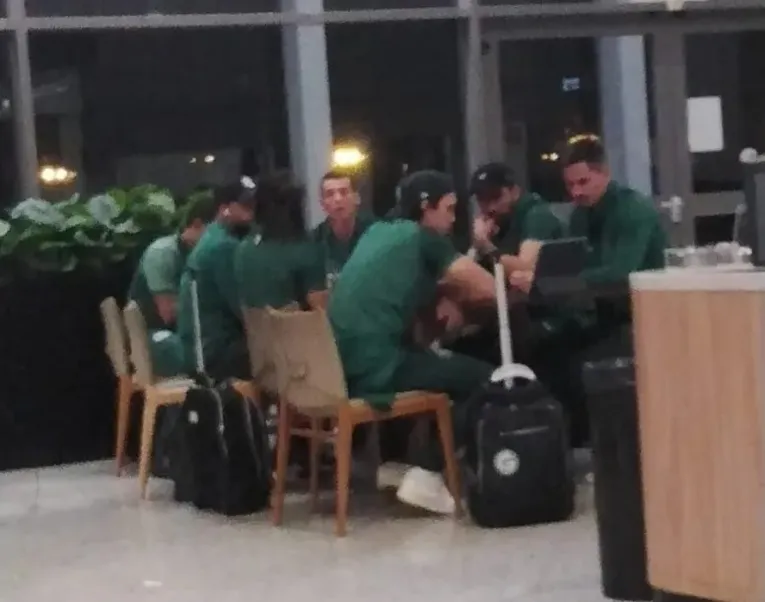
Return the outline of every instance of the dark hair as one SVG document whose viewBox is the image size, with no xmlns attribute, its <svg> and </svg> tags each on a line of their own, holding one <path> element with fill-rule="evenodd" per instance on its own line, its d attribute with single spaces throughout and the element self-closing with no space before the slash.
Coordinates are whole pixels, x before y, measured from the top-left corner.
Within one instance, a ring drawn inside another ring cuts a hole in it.
<svg viewBox="0 0 765 602">
<path fill-rule="evenodd" d="M 233 203 L 241 203 L 239 204 L 254 206 L 255 200 L 255 186 L 245 186 L 241 180 L 234 183 L 216 187 L 214 190 L 213 195 L 216 210 L 223 206 Z"/>
<path fill-rule="evenodd" d="M 352 190 L 355 191 L 357 190 L 357 182 L 355 176 L 349 171 L 336 168 L 331 170 L 327 172 L 322 176 L 321 183 L 322 187 L 327 180 L 344 179 L 348 179 L 350 183 Z"/>
<path fill-rule="evenodd" d="M 214 221 L 217 213 L 218 207 L 213 198 L 212 194 L 197 193 L 197 195 L 190 199 L 183 211 L 181 226 L 184 229 L 192 225 L 197 221 L 207 224 Z"/>
<path fill-rule="evenodd" d="M 601 142 L 597 138 L 588 136 L 580 139 L 567 145 L 563 153 L 561 163 L 564 168 L 579 163 L 585 163 L 592 167 L 601 166 L 606 163 L 606 157 L 605 150 Z"/>
<path fill-rule="evenodd" d="M 264 240 L 287 241 L 302 240 L 306 236 L 304 209 L 305 192 L 303 187 L 294 181 L 290 172 L 282 171 L 262 177 L 259 181 L 255 196 L 256 202 L 256 222 L 260 229 L 260 233 Z"/>
</svg>

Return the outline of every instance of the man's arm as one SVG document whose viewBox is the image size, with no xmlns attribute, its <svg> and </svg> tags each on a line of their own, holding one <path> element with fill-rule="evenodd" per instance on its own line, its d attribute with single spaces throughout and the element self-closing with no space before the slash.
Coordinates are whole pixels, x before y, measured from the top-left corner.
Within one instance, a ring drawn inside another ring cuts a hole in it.
<svg viewBox="0 0 765 602">
<path fill-rule="evenodd" d="M 421 248 L 424 260 L 429 269 L 439 279 L 439 287 L 446 290 L 451 297 L 461 302 L 475 304 L 485 304 L 493 302 L 496 298 L 493 279 L 490 273 L 485 270 L 471 259 L 458 253 L 450 240 L 446 237 L 438 233 L 422 230 Z"/>
<path fill-rule="evenodd" d="M 177 259 L 177 252 L 170 247 L 158 246 L 148 248 L 143 259 L 143 269 L 148 288 L 151 293 L 158 314 L 167 327 L 172 327 L 175 323 L 177 312 L 177 296 L 179 283 L 176 281 L 177 275 L 176 263 Z"/>
<path fill-rule="evenodd" d="M 535 271 L 540 250 L 545 241 L 559 238 L 562 232 L 562 224 L 546 205 L 535 206 L 526 216 L 522 231 L 523 239 L 520 245 L 517 255 L 503 254 L 499 258 L 508 276 L 516 271 Z"/>
<path fill-rule="evenodd" d="M 630 273 L 640 270 L 646 257 L 651 240 L 655 233 L 656 228 L 660 226 L 653 216 L 649 214 L 640 216 L 625 216 L 624 223 L 618 224 L 619 232 L 608 252 L 603 254 L 603 263 L 596 267 L 585 269 L 581 275 L 588 284 L 597 284 L 616 283 L 626 279 Z"/>
<path fill-rule="evenodd" d="M 440 284 L 448 290 L 453 291 L 460 301 L 468 304 L 485 305 L 494 303 L 496 299 L 495 283 L 492 275 L 468 257 L 460 255 L 456 257 L 446 269 L 442 277 Z"/>
</svg>

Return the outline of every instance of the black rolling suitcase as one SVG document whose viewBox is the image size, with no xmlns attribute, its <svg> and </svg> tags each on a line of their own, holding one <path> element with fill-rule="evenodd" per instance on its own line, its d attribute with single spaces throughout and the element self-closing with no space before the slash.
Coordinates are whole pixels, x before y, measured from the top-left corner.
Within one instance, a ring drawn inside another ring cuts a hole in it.
<svg viewBox="0 0 765 602">
<path fill-rule="evenodd" d="M 192 285 L 192 301 L 195 320 L 197 367 L 196 386 L 190 389 L 182 406 L 175 447 L 177 471 L 174 478 L 177 488 L 176 499 L 191 501 L 196 507 L 229 516 L 252 514 L 268 507 L 272 481 L 271 456 L 265 416 L 257 405 L 241 396 L 229 383 L 215 384 L 205 373 L 202 352 L 196 285 L 195 281 Z"/>
<path fill-rule="evenodd" d="M 471 400 L 468 417 L 467 459 L 472 478 L 469 483 L 467 501 L 474 523 L 487 528 L 499 528 L 557 522 L 569 519 L 574 512 L 575 490 L 571 453 L 568 445 L 566 424 L 562 407 L 537 380 L 533 372 L 526 366 L 512 363 L 512 349 L 508 317 L 504 270 L 498 263 L 495 267 L 502 365 L 492 376 L 492 381 Z"/>
</svg>

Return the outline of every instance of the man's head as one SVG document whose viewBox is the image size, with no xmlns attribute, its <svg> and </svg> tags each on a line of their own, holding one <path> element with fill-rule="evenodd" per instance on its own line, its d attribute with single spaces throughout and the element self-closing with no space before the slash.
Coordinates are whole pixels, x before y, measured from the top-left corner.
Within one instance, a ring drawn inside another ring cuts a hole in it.
<svg viewBox="0 0 765 602">
<path fill-rule="evenodd" d="M 181 225 L 181 237 L 183 241 L 187 246 L 192 247 L 199 241 L 209 223 L 215 220 L 217 213 L 217 207 L 211 194 L 209 195 L 199 196 L 190 201 L 186 207 Z"/>
<path fill-rule="evenodd" d="M 301 240 L 305 235 L 304 198 L 304 188 L 295 181 L 291 173 L 285 170 L 264 176 L 259 179 L 256 195 L 257 209 L 257 221 L 263 240 L 286 241 Z"/>
<path fill-rule="evenodd" d="M 245 176 L 235 183 L 216 188 L 214 194 L 214 200 L 217 211 L 217 217 L 223 221 L 236 233 L 244 233 L 249 230 L 255 214 L 255 194 L 256 188 L 255 184 L 250 178 Z"/>
<path fill-rule="evenodd" d="M 575 142 L 569 145 L 564 153 L 562 160 L 564 181 L 569 197 L 574 203 L 584 206 L 591 206 L 597 203 L 604 195 L 611 178 L 606 161 L 604 148 L 600 142 L 589 137 Z"/>
<path fill-rule="evenodd" d="M 514 173 L 510 167 L 501 163 L 489 163 L 478 168 L 472 176 L 470 186 L 470 194 L 475 197 L 482 215 L 495 221 L 508 214 L 521 195 L 521 190 L 516 181 Z"/>
<path fill-rule="evenodd" d="M 399 217 L 419 222 L 421 226 L 435 231 L 444 235 L 450 234 L 454 225 L 457 200 L 454 184 L 449 176 L 441 172 L 430 170 L 425 170 L 413 173 L 402 180 L 397 189 L 397 203 L 396 212 Z"/>
<path fill-rule="evenodd" d="M 344 221 L 354 218 L 357 214 L 360 201 L 354 180 L 350 175 L 338 170 L 326 172 L 321 181 L 321 205 L 330 221 Z"/>
</svg>

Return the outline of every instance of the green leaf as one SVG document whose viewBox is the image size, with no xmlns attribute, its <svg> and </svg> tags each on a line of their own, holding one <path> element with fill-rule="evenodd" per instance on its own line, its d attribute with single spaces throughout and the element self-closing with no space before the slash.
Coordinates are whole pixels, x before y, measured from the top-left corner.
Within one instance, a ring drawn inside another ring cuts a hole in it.
<svg viewBox="0 0 765 602">
<path fill-rule="evenodd" d="M 54 226 L 63 225 L 65 218 L 62 212 L 49 202 L 41 199 L 30 198 L 16 205 L 11 211 L 11 220 L 26 220 L 34 224 Z"/>
<path fill-rule="evenodd" d="M 109 195 L 99 195 L 90 199 L 87 204 L 89 213 L 96 222 L 104 226 L 110 226 L 114 220 L 120 213 L 120 208 L 116 201 Z"/>
</svg>

